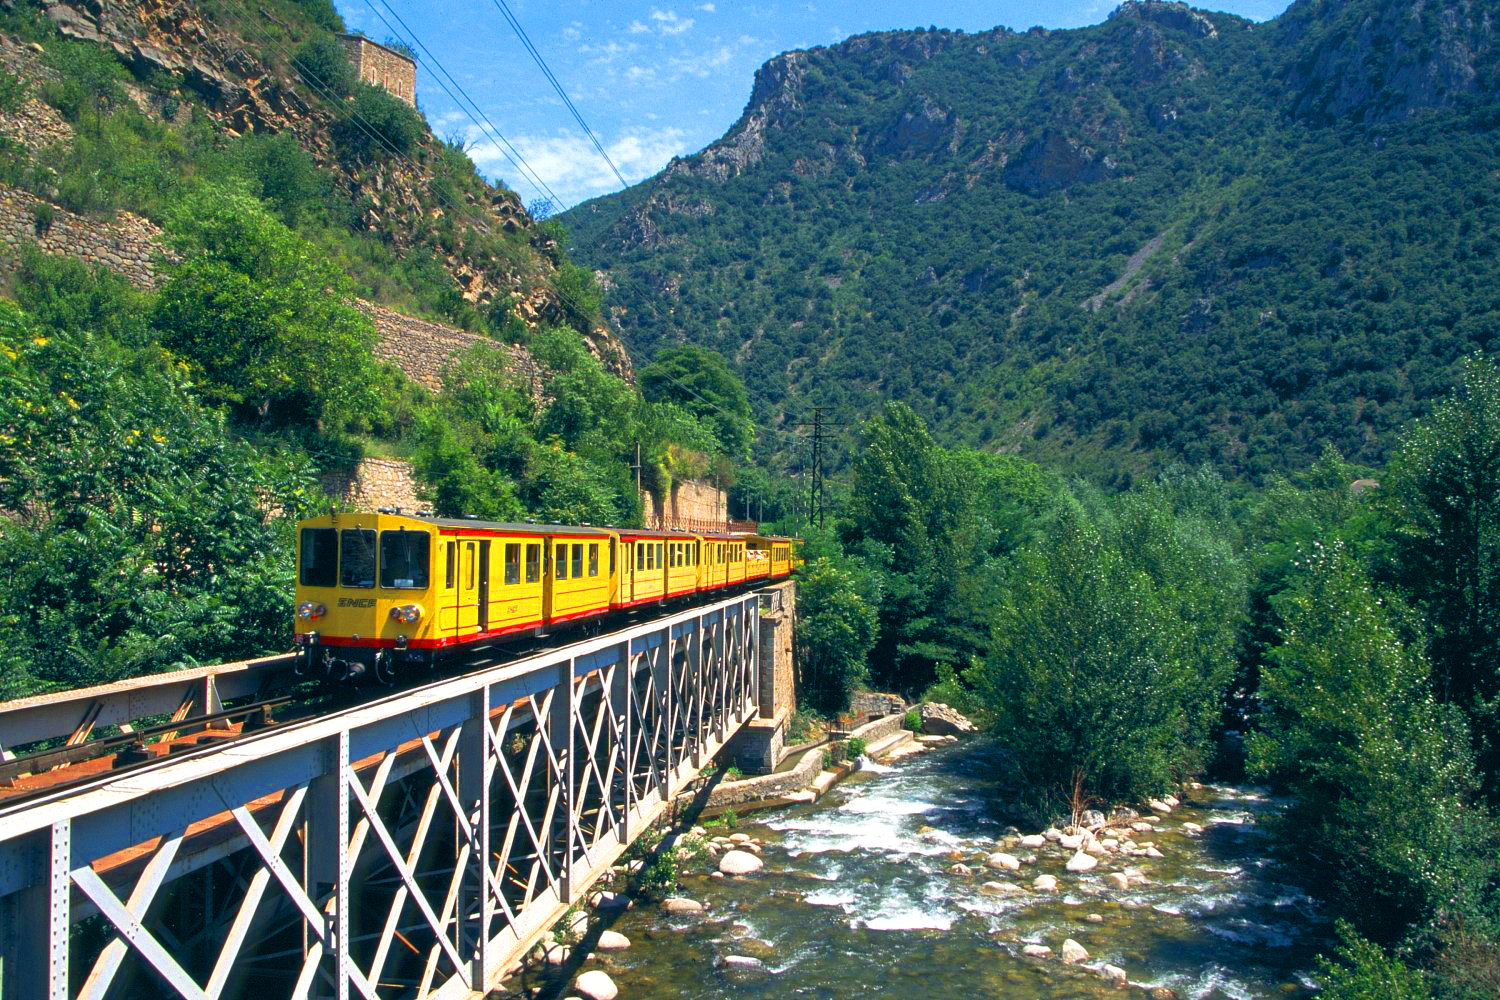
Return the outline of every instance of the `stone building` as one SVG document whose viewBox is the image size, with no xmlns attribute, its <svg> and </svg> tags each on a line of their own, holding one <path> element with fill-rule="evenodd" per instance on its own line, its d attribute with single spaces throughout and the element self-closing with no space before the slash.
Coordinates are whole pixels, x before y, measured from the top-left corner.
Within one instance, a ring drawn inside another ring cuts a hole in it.
<svg viewBox="0 0 1500 1000">
<path fill-rule="evenodd" d="M 415 61 L 362 35 L 340 34 L 340 38 L 350 63 L 361 81 L 384 89 L 410 105 L 415 106 Z"/>
</svg>

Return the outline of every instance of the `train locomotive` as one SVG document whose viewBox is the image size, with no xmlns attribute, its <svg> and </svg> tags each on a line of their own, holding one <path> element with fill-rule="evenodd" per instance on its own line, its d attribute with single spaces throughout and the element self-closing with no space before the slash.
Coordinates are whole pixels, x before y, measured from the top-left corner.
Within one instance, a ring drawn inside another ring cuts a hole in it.
<svg viewBox="0 0 1500 1000">
<path fill-rule="evenodd" d="M 294 637 L 298 673 L 338 683 L 395 683 L 404 670 L 430 666 L 454 651 L 544 635 L 561 628 L 596 626 L 629 609 L 680 601 L 789 576 L 798 563 L 797 540 L 780 536 L 503 523 L 384 511 L 375 513 L 336 513 L 299 522 L 297 536 L 297 580 Z"/>
</svg>

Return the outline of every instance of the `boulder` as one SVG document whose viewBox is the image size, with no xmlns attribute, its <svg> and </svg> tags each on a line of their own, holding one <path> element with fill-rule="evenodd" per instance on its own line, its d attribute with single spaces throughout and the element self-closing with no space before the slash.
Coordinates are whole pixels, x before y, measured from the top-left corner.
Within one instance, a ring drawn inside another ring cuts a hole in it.
<svg viewBox="0 0 1500 1000">
<path fill-rule="evenodd" d="M 1022 887 L 1013 883 L 994 881 L 987 881 L 981 885 L 980 890 L 985 893 L 993 895 L 1018 895 L 1023 894 L 1027 891 Z"/>
<path fill-rule="evenodd" d="M 1098 859 L 1087 853 L 1079 851 L 1067 862 L 1066 867 L 1069 872 L 1088 872 L 1098 865 Z"/>
<path fill-rule="evenodd" d="M 1091 830 L 1097 830 L 1106 826 L 1107 822 L 1106 818 L 1102 812 L 1095 810 L 1086 810 L 1080 815 L 1079 824 L 1084 827 Z"/>
<path fill-rule="evenodd" d="M 954 736 L 976 731 L 974 724 L 958 712 L 943 704 L 925 703 L 919 708 L 922 724 L 922 732 L 927 735 Z"/>
<path fill-rule="evenodd" d="M 955 863 L 947 870 L 952 874 L 962 876 L 972 876 L 973 870 L 970 866 L 960 863 Z"/>
<path fill-rule="evenodd" d="M 986 859 L 986 864 L 990 867 L 998 869 L 1015 871 L 1020 869 L 1020 861 L 1015 856 L 1002 852 L 996 852 L 989 855 Z"/>
<path fill-rule="evenodd" d="M 1168 814 L 1172 811 L 1172 807 L 1164 801 L 1159 799 L 1152 799 L 1147 804 L 1149 808 L 1155 812 L 1163 814 Z"/>
<path fill-rule="evenodd" d="M 560 966 L 566 963 L 571 956 L 571 948 L 560 945 L 556 945 L 546 950 L 546 964 L 553 966 Z"/>
<path fill-rule="evenodd" d="M 618 996 L 618 989 L 609 976 L 601 970 L 590 970 L 579 976 L 575 982 L 575 988 L 578 994 L 590 1000 L 615 1000 Z"/>
<path fill-rule="evenodd" d="M 1128 985 L 1128 976 L 1125 970 L 1117 966 L 1107 964 L 1100 967 L 1100 974 L 1118 987 L 1122 988 Z"/>
<path fill-rule="evenodd" d="M 1102 915 L 1097 913 L 1089 913 L 1084 918 L 1086 922 L 1095 923 L 1101 923 L 1105 921 Z"/>
<path fill-rule="evenodd" d="M 1064 941 L 1061 951 L 1062 960 L 1068 964 L 1077 964 L 1085 961 L 1089 958 L 1089 954 L 1085 948 L 1074 939 L 1069 938 Z"/>
<path fill-rule="evenodd" d="M 1152 824 L 1142 821 L 1131 822 L 1130 827 L 1133 832 L 1152 832 L 1153 828 Z"/>
<path fill-rule="evenodd" d="M 757 872 L 763 867 L 764 863 L 756 854 L 741 850 L 730 850 L 719 859 L 718 870 L 726 875 L 747 875 Z"/>
<path fill-rule="evenodd" d="M 662 902 L 662 907 L 665 912 L 675 914 L 698 914 L 703 912 L 704 908 L 700 902 L 686 897 L 669 897 Z"/>
<path fill-rule="evenodd" d="M 1061 840 L 1063 836 L 1063 832 L 1054 827 L 1046 830 L 1043 834 L 1044 839 L 1051 842 L 1057 842 Z"/>
<path fill-rule="evenodd" d="M 1044 847 L 1047 842 L 1046 837 L 1040 834 L 1034 834 L 1021 837 L 1019 843 L 1021 846 L 1029 848 L 1037 848 Z"/>
<path fill-rule="evenodd" d="M 1021 954 L 1031 957 L 1043 958 L 1048 957 L 1052 954 L 1052 949 L 1048 946 L 1037 944 L 1028 944 L 1023 946 Z"/>
<path fill-rule="evenodd" d="M 1182 825 L 1182 830 L 1187 833 L 1192 834 L 1202 833 L 1203 827 L 1199 824 L 1191 822 L 1184 822 Z"/>
<path fill-rule="evenodd" d="M 736 833 L 731 835 L 728 839 L 732 844 L 744 844 L 752 839 L 748 834 L 740 833 Z"/>
<path fill-rule="evenodd" d="M 1059 842 L 1062 847 L 1071 850 L 1079 850 L 1089 838 L 1084 834 L 1065 834 L 1060 838 Z"/>
<path fill-rule="evenodd" d="M 612 930 L 605 930 L 600 935 L 596 943 L 597 949 L 608 951 L 628 949 L 631 945 L 630 939 L 623 934 Z"/>
<path fill-rule="evenodd" d="M 720 961 L 721 965 L 728 970 L 738 972 L 766 972 L 766 967 L 760 959 L 749 956 L 737 955 L 726 955 Z"/>
<path fill-rule="evenodd" d="M 1164 795 L 1161 800 L 1171 807 L 1175 808 L 1180 805 L 1180 801 L 1177 797 L 1170 795 Z"/>
<path fill-rule="evenodd" d="M 1058 884 L 1057 879 L 1053 876 L 1048 874 L 1044 874 L 1036 877 L 1032 884 L 1034 889 L 1038 891 L 1051 892 L 1058 890 Z"/>
<path fill-rule="evenodd" d="M 1125 890 L 1129 888 L 1130 884 L 1130 880 L 1128 876 L 1123 873 L 1113 872 L 1105 876 L 1106 881 L 1112 889 Z"/>
</svg>

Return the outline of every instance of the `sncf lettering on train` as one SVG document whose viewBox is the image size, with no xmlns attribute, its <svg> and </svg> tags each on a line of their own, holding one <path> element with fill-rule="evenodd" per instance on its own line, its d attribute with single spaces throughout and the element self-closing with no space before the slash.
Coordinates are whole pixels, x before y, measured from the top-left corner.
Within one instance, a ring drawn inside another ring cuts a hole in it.
<svg viewBox="0 0 1500 1000">
<path fill-rule="evenodd" d="M 376 600 L 369 598 L 340 598 L 338 604 L 339 608 L 359 608 L 363 609 L 374 608 L 376 605 Z"/>
</svg>

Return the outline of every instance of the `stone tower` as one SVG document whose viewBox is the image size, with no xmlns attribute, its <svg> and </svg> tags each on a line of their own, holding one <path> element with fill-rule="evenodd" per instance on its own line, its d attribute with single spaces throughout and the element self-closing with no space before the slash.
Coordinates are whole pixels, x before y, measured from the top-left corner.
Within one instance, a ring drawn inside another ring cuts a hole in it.
<svg viewBox="0 0 1500 1000">
<path fill-rule="evenodd" d="M 415 106 L 415 62 L 410 58 L 362 35 L 340 34 L 340 38 L 350 63 L 361 81 L 382 88 L 410 105 Z"/>
</svg>

